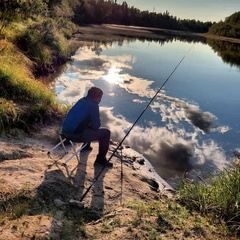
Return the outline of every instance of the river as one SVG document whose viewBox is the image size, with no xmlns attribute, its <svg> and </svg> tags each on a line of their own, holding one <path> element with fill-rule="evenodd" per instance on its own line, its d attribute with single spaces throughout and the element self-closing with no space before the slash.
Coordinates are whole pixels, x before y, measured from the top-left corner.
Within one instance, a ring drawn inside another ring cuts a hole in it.
<svg viewBox="0 0 240 240">
<path fill-rule="evenodd" d="M 168 181 L 186 174 L 191 178 L 204 178 L 225 167 L 234 160 L 234 151 L 240 150 L 239 132 L 240 103 L 239 99 L 240 83 L 240 44 L 229 43 L 211 40 L 199 41 L 195 39 L 173 38 L 164 40 L 152 40 L 136 39 L 103 43 L 93 42 L 91 46 L 81 46 L 73 57 L 73 61 L 67 65 L 64 71 L 54 82 L 54 90 L 61 102 L 73 104 L 81 97 L 85 95 L 90 86 L 95 85 L 103 89 L 104 95 L 100 104 L 101 110 L 102 125 L 107 126 L 111 129 L 113 140 L 120 141 L 132 126 L 146 107 L 147 108 L 127 137 L 123 144 L 129 145 L 147 158 L 161 177 Z M 153 98 L 160 88 L 161 90 L 153 100 Z"/>
</svg>

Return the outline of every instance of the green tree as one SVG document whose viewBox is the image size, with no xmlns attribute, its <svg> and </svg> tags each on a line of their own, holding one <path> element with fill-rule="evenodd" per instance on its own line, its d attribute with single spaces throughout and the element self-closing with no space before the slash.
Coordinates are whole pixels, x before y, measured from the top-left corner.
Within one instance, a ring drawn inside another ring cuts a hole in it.
<svg viewBox="0 0 240 240">
<path fill-rule="evenodd" d="M 240 11 L 239 11 L 226 18 L 225 21 L 221 21 L 212 25 L 209 30 L 209 34 L 217 35 L 221 36 L 237 38 L 240 38 Z"/>
<path fill-rule="evenodd" d="M 42 15 L 46 15 L 48 10 L 46 2 L 44 2 L 41 0 L 26 0 L 24 1 L 20 1 L 20 13 L 22 18 L 24 19 L 28 19 L 30 17 Z"/>
<path fill-rule="evenodd" d="M 46 13 L 47 9 L 47 4 L 41 0 L 27 0 L 23 1 L 19 0 L 0 0 L 0 7 L 1 5 L 0 12 L 0 32 L 1 34 L 2 30 L 12 22 L 23 19 L 26 19 L 35 15 L 38 16 L 39 14 L 43 14 Z"/>
</svg>

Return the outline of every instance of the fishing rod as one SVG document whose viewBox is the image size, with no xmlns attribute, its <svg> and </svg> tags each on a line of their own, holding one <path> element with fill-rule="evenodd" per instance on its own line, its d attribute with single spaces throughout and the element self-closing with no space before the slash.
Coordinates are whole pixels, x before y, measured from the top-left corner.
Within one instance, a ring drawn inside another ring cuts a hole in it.
<svg viewBox="0 0 240 240">
<path fill-rule="evenodd" d="M 112 153 L 108 160 L 108 162 L 110 161 L 120 147 L 132 130 L 136 124 L 145 112 L 147 109 L 151 104 L 162 89 L 174 73 L 185 58 L 188 53 L 190 52 L 193 47 L 193 44 L 186 53 L 178 63 L 176 66 L 172 71 L 168 77 L 161 86 L 149 102 L 143 110 L 136 120 L 132 125 L 130 129 L 128 130 L 126 134 L 120 142 Z M 81 198 L 80 201 L 84 201 L 83 200 L 92 187 L 100 176 L 105 168 L 105 166 L 104 165 L 102 169 L 99 173 L 93 180 L 92 182 Z"/>
</svg>

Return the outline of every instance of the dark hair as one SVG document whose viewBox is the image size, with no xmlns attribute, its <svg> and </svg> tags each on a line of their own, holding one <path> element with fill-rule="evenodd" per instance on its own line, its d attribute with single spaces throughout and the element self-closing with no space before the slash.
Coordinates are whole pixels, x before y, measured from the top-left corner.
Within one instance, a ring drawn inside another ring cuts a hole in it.
<svg viewBox="0 0 240 240">
<path fill-rule="evenodd" d="M 96 98 L 97 97 L 102 97 L 103 93 L 103 91 L 99 88 L 94 86 L 92 87 L 88 90 L 88 92 L 87 96 L 92 99 Z"/>
</svg>

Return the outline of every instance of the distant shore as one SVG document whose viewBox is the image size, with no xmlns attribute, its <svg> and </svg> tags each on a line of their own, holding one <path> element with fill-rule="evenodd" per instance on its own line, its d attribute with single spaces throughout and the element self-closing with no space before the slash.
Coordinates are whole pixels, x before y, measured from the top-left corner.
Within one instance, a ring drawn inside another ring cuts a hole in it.
<svg viewBox="0 0 240 240">
<path fill-rule="evenodd" d="M 91 25 L 83 26 L 79 27 L 79 31 L 75 33 L 74 40 L 87 41 L 110 40 L 114 41 L 115 40 L 119 40 L 119 38 L 124 38 L 128 37 L 131 38 L 135 37 L 136 38 L 141 38 L 146 37 L 144 38 L 159 39 L 167 39 L 166 35 L 170 35 L 177 36 L 177 35 L 184 36 L 189 36 L 202 38 L 218 40 L 222 41 L 226 41 L 240 44 L 240 39 L 234 38 L 230 38 L 221 36 L 211 35 L 204 33 L 197 33 L 186 31 L 181 31 L 169 29 L 151 28 L 146 27 L 128 26 L 122 25 L 105 24 L 101 25 Z"/>
</svg>

